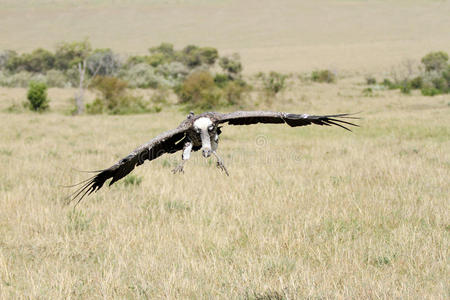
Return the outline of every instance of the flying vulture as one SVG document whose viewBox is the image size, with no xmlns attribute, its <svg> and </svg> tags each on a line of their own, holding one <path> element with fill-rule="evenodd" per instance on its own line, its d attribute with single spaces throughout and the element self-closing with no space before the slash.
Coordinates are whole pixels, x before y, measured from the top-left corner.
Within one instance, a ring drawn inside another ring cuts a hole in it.
<svg viewBox="0 0 450 300">
<path fill-rule="evenodd" d="M 202 154 L 206 159 L 213 154 L 217 160 L 217 167 L 229 175 L 228 171 L 223 162 L 216 152 L 218 147 L 219 137 L 221 133 L 221 124 L 238 125 L 248 125 L 260 123 L 279 124 L 285 123 L 292 127 L 304 126 L 313 124 L 330 126 L 335 125 L 347 130 L 352 131 L 347 126 L 359 126 L 346 120 L 351 119 L 359 119 L 348 114 L 340 114 L 320 116 L 313 115 L 263 111 L 238 111 L 230 113 L 206 112 L 196 116 L 191 112 L 183 122 L 176 128 L 161 134 L 139 147 L 110 167 L 106 169 L 95 171 L 96 175 L 75 185 L 80 187 L 69 197 L 70 201 L 78 198 L 77 204 L 86 196 L 100 189 L 108 179 L 112 179 L 109 186 L 126 176 L 137 166 L 141 165 L 147 160 L 151 161 L 166 153 L 171 154 L 182 150 L 182 162 L 172 171 L 173 173 L 182 172 L 185 163 L 190 157 L 192 151 L 202 150 Z"/>
</svg>

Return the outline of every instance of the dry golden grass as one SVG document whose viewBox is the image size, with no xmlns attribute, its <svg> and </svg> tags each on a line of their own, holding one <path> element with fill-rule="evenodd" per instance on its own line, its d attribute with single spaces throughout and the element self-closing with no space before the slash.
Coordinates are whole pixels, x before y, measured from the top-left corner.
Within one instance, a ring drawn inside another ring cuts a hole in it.
<svg viewBox="0 0 450 300">
<path fill-rule="evenodd" d="M 311 113 L 330 113 L 362 111 L 361 127 L 350 133 L 338 128 L 311 127 L 294 129 L 286 126 L 270 125 L 225 128 L 219 149 L 232 176 L 227 177 L 197 153 L 187 165 L 185 175 L 172 175 L 170 171 L 180 156 L 166 156 L 137 168 L 133 174 L 140 184 L 127 184 L 123 181 L 88 198 L 75 209 L 61 203 L 68 191 L 57 185 L 77 182 L 87 175 L 73 171 L 72 167 L 85 170 L 107 167 L 139 145 L 162 131 L 173 128 L 185 116 L 175 111 L 164 111 L 159 114 L 131 116 L 65 116 L 58 110 L 44 114 L 21 113 L 17 114 L 0 113 L 0 157 L 3 163 L 0 181 L 0 298 L 18 298 L 152 298 L 218 298 L 222 299 L 317 298 L 360 299 L 364 298 L 445 299 L 449 294 L 449 267 L 450 109 L 448 96 L 427 98 L 416 95 L 404 96 L 395 91 L 379 92 L 377 97 L 362 97 L 360 79 L 344 79 L 333 85 L 296 85 L 284 94 L 284 100 L 275 101 L 272 109 Z M 64 110 L 66 98 L 57 98 L 55 89 L 53 106 Z M 0 94 L 7 95 L 10 90 L 1 88 Z"/>
</svg>

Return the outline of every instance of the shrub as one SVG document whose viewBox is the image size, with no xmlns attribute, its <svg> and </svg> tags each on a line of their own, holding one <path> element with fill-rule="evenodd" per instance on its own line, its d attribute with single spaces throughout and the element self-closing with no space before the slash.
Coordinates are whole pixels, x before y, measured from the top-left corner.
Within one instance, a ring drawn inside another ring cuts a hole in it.
<svg viewBox="0 0 450 300">
<path fill-rule="evenodd" d="M 440 72 L 444 70 L 446 68 L 448 59 L 449 59 L 448 54 L 442 51 L 437 51 L 439 52 L 432 52 L 423 57 L 421 61 L 425 66 L 425 70 L 428 71 L 435 71 Z"/>
<path fill-rule="evenodd" d="M 156 73 L 154 68 L 147 64 L 143 63 L 132 66 L 130 69 L 123 71 L 120 75 L 120 77 L 128 82 L 130 87 L 135 88 L 156 88 L 168 84 L 164 78 Z"/>
<path fill-rule="evenodd" d="M 127 82 L 126 82 L 115 77 L 103 76 L 96 76 L 92 81 L 89 87 L 98 91 L 102 95 L 102 99 L 105 104 L 107 109 L 110 110 L 114 108 L 119 105 L 120 99 L 125 96 L 127 86 Z"/>
<path fill-rule="evenodd" d="M 221 96 L 220 91 L 215 85 L 213 76 L 207 71 L 196 71 L 189 75 L 183 83 L 175 90 L 179 98 L 179 102 L 186 105 L 189 108 L 210 109 L 215 107 L 219 105 Z"/>
<path fill-rule="evenodd" d="M 400 91 L 404 94 L 409 94 L 411 93 L 412 85 L 411 87 L 411 82 L 407 80 L 403 81 L 400 85 Z"/>
<path fill-rule="evenodd" d="M 259 75 L 262 80 L 263 86 L 265 90 L 266 91 L 274 95 L 283 90 L 286 88 L 286 80 L 288 77 L 287 75 L 272 71 L 267 75 L 266 75 L 262 73 Z"/>
<path fill-rule="evenodd" d="M 29 106 L 31 110 L 38 111 L 43 111 L 49 108 L 49 100 L 47 97 L 47 86 L 45 83 L 37 82 L 31 82 L 27 93 L 27 98 L 29 102 Z"/>
<path fill-rule="evenodd" d="M 392 90 L 393 89 L 397 89 L 399 86 L 394 83 L 389 79 L 385 78 L 382 83 L 383 86 L 387 87 L 387 88 Z"/>
<path fill-rule="evenodd" d="M 70 84 L 67 78 L 64 74 L 64 73 L 58 70 L 48 70 L 45 76 L 47 85 L 51 87 L 57 87 L 62 88 L 70 85 Z"/>
<path fill-rule="evenodd" d="M 118 55 L 114 54 L 111 49 L 96 49 L 93 54 L 88 57 L 86 61 L 89 74 L 92 75 L 110 76 L 114 74 L 118 71 L 121 66 L 121 62 Z"/>
<path fill-rule="evenodd" d="M 227 73 L 230 78 L 235 78 L 239 77 L 242 71 L 242 65 L 240 61 L 240 58 L 239 54 L 235 53 L 230 56 L 221 57 L 219 60 L 219 64 L 223 71 Z"/>
<path fill-rule="evenodd" d="M 243 103 L 243 97 L 250 89 L 250 88 L 245 82 L 241 81 L 230 81 L 223 89 L 223 96 L 227 103 L 225 104 L 232 105 L 242 105 Z"/>
<path fill-rule="evenodd" d="M 115 77 L 101 76 L 96 76 L 91 83 L 90 88 L 97 90 L 100 93 L 101 97 L 96 99 L 93 103 L 86 105 L 86 111 L 91 114 L 107 113 L 112 114 L 129 114 L 149 112 L 153 109 L 148 108 L 148 104 L 141 97 L 137 97 L 127 94 L 127 84 L 126 82 Z"/>
<path fill-rule="evenodd" d="M 311 80 L 315 82 L 324 83 L 334 83 L 336 80 L 336 75 L 332 72 L 329 70 L 319 70 L 317 71 L 313 71 L 311 74 Z"/>
<path fill-rule="evenodd" d="M 228 75 L 224 74 L 221 74 L 219 73 L 214 76 L 214 81 L 217 86 L 221 88 L 224 88 L 231 80 Z"/>
<path fill-rule="evenodd" d="M 156 70 L 158 74 L 159 74 L 163 75 L 166 79 L 170 81 L 172 83 L 169 85 L 175 85 L 176 83 L 180 83 L 189 73 L 189 69 L 183 64 L 179 62 L 173 61 L 175 62 L 166 63 L 159 65 Z"/>
<path fill-rule="evenodd" d="M 5 50 L 0 52 L 0 70 L 8 69 L 7 68 L 7 66 L 9 62 L 12 58 L 17 56 L 17 54 L 15 51 L 11 50 Z"/>
<path fill-rule="evenodd" d="M 369 85 L 375 85 L 377 83 L 376 78 L 372 76 L 368 76 L 367 78 L 366 76 L 366 83 Z"/>
<path fill-rule="evenodd" d="M 21 71 L 21 72 L 13 74 L 3 73 L 5 72 L 0 72 L 0 86 L 11 87 L 28 87 L 30 82 L 33 81 L 46 83 L 46 79 L 44 75 L 40 74 L 36 74 L 24 71 Z"/>
<path fill-rule="evenodd" d="M 48 70 L 53 69 L 55 61 L 55 56 L 50 52 L 44 49 L 40 48 L 35 50 L 29 54 L 23 54 L 20 59 L 21 61 L 21 66 L 27 71 L 37 73 L 44 73 Z"/>
<path fill-rule="evenodd" d="M 423 80 L 421 76 L 418 76 L 414 78 L 409 82 L 411 83 L 411 87 L 414 89 L 421 89 L 423 85 Z"/>
<path fill-rule="evenodd" d="M 437 89 L 433 87 L 425 87 L 421 89 L 421 91 L 422 95 L 427 96 L 434 96 L 442 93 Z"/>
</svg>

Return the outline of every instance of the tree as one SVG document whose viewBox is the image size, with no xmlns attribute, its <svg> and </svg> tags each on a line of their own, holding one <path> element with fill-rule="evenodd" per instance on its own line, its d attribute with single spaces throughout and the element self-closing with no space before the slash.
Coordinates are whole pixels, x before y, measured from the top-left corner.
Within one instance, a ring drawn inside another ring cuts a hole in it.
<svg viewBox="0 0 450 300">
<path fill-rule="evenodd" d="M 448 54 L 442 51 L 437 51 L 439 52 L 432 52 L 423 57 L 421 61 L 425 66 L 426 71 L 435 71 L 439 72 L 443 71 L 446 67 L 447 66 L 447 62 L 449 58 Z"/>
<path fill-rule="evenodd" d="M 88 72 L 92 76 L 97 71 L 96 75 L 110 76 L 117 72 L 121 66 L 121 62 L 118 55 L 114 54 L 111 49 L 97 49 L 86 59 Z"/>
<path fill-rule="evenodd" d="M 84 61 L 91 53 L 92 49 L 90 42 L 86 38 L 84 41 L 78 42 L 70 42 L 72 43 L 65 42 L 58 45 L 55 52 L 55 68 L 62 70 L 66 70 L 78 65 L 79 63 Z"/>
</svg>

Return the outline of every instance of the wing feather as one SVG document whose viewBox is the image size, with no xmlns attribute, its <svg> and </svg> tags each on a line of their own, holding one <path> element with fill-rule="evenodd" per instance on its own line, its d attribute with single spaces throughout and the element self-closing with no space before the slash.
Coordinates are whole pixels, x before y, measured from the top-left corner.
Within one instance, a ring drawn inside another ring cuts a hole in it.
<svg viewBox="0 0 450 300">
<path fill-rule="evenodd" d="M 352 114 L 341 114 L 317 116 L 305 114 L 296 114 L 279 112 L 261 111 L 238 111 L 227 114 L 218 114 L 215 116 L 218 123 L 227 123 L 231 125 L 248 125 L 260 123 L 273 124 L 280 124 L 285 123 L 292 127 L 305 126 L 312 124 L 330 126 L 334 125 L 350 131 L 352 130 L 344 125 L 360 127 L 357 125 L 344 119 L 360 119 L 357 117 L 353 117 Z"/>
<path fill-rule="evenodd" d="M 112 179 L 109 185 L 113 184 L 127 175 L 137 166 L 141 165 L 147 160 L 151 161 L 166 153 L 174 153 L 183 149 L 185 134 L 187 127 L 183 122 L 178 128 L 164 133 L 156 137 L 145 144 L 139 147 L 110 167 L 106 169 L 95 171 L 97 174 L 73 186 L 82 185 L 77 190 L 68 197 L 68 202 L 70 203 L 78 198 L 76 205 L 87 195 L 89 195 L 99 190 L 107 180 Z"/>
</svg>

